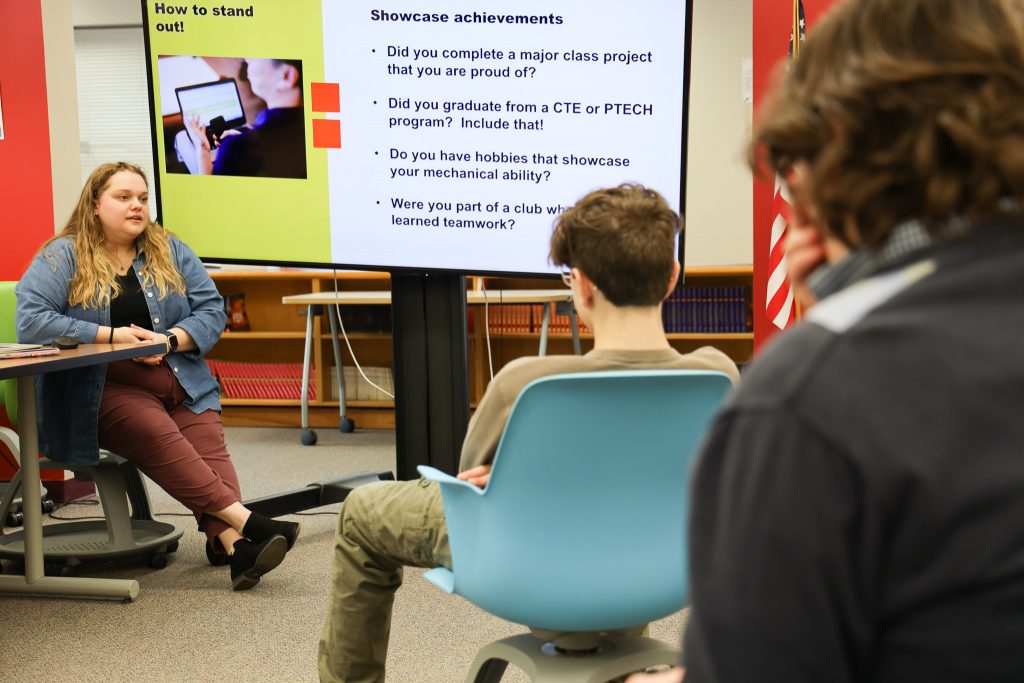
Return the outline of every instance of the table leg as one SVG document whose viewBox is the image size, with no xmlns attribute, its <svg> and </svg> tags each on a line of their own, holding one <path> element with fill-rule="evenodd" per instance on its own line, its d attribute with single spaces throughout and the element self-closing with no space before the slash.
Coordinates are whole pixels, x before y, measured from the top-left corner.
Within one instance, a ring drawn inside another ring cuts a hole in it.
<svg viewBox="0 0 1024 683">
<path fill-rule="evenodd" d="M 332 345 L 337 375 L 337 394 L 339 398 L 339 411 L 341 420 L 346 417 L 346 398 L 343 374 L 343 368 L 338 337 L 338 325 L 335 314 L 340 315 L 340 311 L 338 305 L 331 305 L 332 311 L 327 312 L 329 319 L 332 338 Z"/>
<path fill-rule="evenodd" d="M 542 321 L 541 326 L 540 345 L 538 355 L 541 356 L 545 356 L 547 351 L 549 326 L 550 320 L 550 315 L 552 304 L 546 302 L 543 306 Z"/>
<path fill-rule="evenodd" d="M 304 431 L 309 428 L 309 402 L 308 398 L 310 375 L 314 337 L 314 329 L 315 305 L 310 304 L 307 308 L 307 319 L 302 377 L 300 397 L 301 415 L 301 427 Z"/>
<path fill-rule="evenodd" d="M 35 376 L 18 377 L 18 388 L 19 406 L 21 411 L 20 422 L 23 427 L 20 434 L 22 481 L 22 505 L 24 517 L 25 559 L 25 581 L 31 584 L 44 575 L 42 544 L 42 531 L 38 434 L 36 429 Z"/>
<path fill-rule="evenodd" d="M 342 359 L 338 334 L 338 323 L 337 316 L 340 316 L 340 304 L 329 306 L 328 315 L 332 337 L 332 345 L 336 367 L 337 377 L 337 392 L 339 399 L 339 431 L 346 433 L 352 432 L 355 427 L 354 422 L 347 418 L 347 399 L 345 390 Z"/>
<path fill-rule="evenodd" d="M 581 351 L 577 313 L 575 307 L 570 300 L 569 307 L 569 312 L 571 327 L 573 348 L 575 355 L 581 355 Z"/>
<path fill-rule="evenodd" d="M 139 593 L 138 581 L 131 580 L 67 577 L 48 577 L 44 575 L 43 537 L 42 528 L 38 436 L 36 425 L 35 376 L 18 377 L 18 391 L 21 429 L 20 433 L 22 481 L 22 502 L 24 517 L 24 556 L 25 576 L 0 575 L 0 593 L 17 593 L 134 599 Z"/>
</svg>

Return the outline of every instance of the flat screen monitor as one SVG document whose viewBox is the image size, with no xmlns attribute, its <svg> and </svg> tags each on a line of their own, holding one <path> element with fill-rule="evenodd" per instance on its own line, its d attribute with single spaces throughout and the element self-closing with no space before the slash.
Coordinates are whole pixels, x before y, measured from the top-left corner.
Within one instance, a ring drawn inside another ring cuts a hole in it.
<svg viewBox="0 0 1024 683">
<path fill-rule="evenodd" d="M 143 0 L 155 156 L 158 169 L 154 189 L 162 222 L 208 261 L 367 269 L 537 275 L 555 274 L 546 256 L 554 218 L 592 189 L 636 181 L 659 191 L 680 213 L 684 210 L 691 19 L 690 0 L 548 0 L 453 0 L 441 5 L 410 1 L 382 4 L 373 0 L 249 0 L 237 6 L 209 0 Z M 198 97 L 228 123 L 241 107 L 241 121 L 208 135 L 210 151 L 184 144 L 185 115 Z M 173 92 L 179 103 L 163 101 Z"/>
</svg>

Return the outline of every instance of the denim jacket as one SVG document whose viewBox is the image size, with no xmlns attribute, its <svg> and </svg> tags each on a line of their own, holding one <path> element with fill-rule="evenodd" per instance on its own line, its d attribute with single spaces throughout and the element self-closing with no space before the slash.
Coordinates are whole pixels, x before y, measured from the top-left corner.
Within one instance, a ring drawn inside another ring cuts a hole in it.
<svg viewBox="0 0 1024 683">
<path fill-rule="evenodd" d="M 186 330 L 198 349 L 167 354 L 165 360 L 188 395 L 185 404 L 195 413 L 220 409 L 218 386 L 203 358 L 221 336 L 226 320 L 222 298 L 196 254 L 178 238 L 170 236 L 170 247 L 173 261 L 185 280 L 186 292 L 182 294 L 171 292 L 161 299 L 155 287 L 143 287 L 153 331 L 164 333 L 173 326 Z M 110 325 L 110 305 L 89 308 L 68 305 L 69 286 L 77 266 L 73 240 L 61 237 L 46 248 L 47 256 L 37 255 L 17 285 L 16 327 L 18 340 L 23 343 L 49 343 L 58 336 L 72 336 L 84 343 L 94 343 L 100 325 Z M 98 460 L 98 414 L 106 373 L 106 364 L 45 374 L 37 377 L 37 400 L 40 449 L 53 461 L 65 463 L 93 464 Z M 145 253 L 140 249 L 132 265 L 141 282 Z"/>
</svg>

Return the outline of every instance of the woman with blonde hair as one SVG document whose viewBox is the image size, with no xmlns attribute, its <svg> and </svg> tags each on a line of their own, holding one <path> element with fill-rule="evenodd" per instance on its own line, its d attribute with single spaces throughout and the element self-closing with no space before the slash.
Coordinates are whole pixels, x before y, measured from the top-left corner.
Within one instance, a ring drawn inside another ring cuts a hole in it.
<svg viewBox="0 0 1024 683">
<path fill-rule="evenodd" d="M 39 383 L 39 447 L 55 462 L 94 463 L 102 447 L 127 459 L 195 514 L 200 529 L 207 535 L 207 554 L 213 564 L 229 563 L 233 590 L 253 588 L 264 574 L 278 565 L 298 536 L 299 524 L 265 518 L 243 507 L 238 480 L 223 438 L 218 386 L 203 358 L 224 329 L 223 301 L 196 254 L 179 239 L 149 218 L 147 181 L 141 168 L 121 162 L 100 165 L 89 177 L 74 210 L 63 231 L 44 244 L 17 286 L 16 327 L 20 342 L 47 343 L 60 336 L 72 336 L 85 343 L 163 342 L 167 351 L 152 356 L 45 375 Z"/>
</svg>

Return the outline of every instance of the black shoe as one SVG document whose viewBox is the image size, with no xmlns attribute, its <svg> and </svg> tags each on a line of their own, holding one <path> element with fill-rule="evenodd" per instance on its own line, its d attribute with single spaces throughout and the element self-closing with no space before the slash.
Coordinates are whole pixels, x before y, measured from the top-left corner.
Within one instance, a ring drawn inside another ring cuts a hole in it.
<svg viewBox="0 0 1024 683">
<path fill-rule="evenodd" d="M 206 555 L 210 564 L 214 566 L 221 566 L 227 564 L 229 560 L 227 552 L 223 550 L 221 544 L 217 541 L 216 546 L 208 539 L 206 543 Z"/>
<path fill-rule="evenodd" d="M 275 535 L 282 535 L 286 540 L 289 551 L 293 546 L 300 532 L 300 523 L 294 522 L 282 521 L 265 517 L 256 513 L 251 513 L 241 531 L 242 535 L 249 539 L 258 543 Z"/>
<path fill-rule="evenodd" d="M 278 566 L 284 558 L 287 551 L 287 542 L 283 536 L 275 535 L 258 544 L 243 538 L 234 543 L 234 551 L 229 560 L 233 590 L 237 591 L 250 589 L 259 583 L 262 576 Z"/>
</svg>

